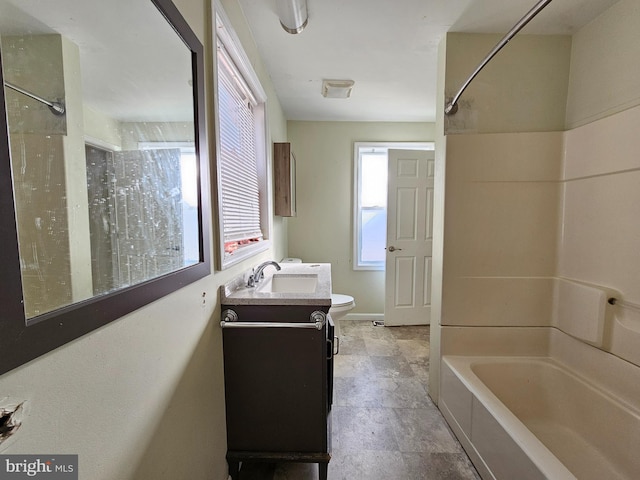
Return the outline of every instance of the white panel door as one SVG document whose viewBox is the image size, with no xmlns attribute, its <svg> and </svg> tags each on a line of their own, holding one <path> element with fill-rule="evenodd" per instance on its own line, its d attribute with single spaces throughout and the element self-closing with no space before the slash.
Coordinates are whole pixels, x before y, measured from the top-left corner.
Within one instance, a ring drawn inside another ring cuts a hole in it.
<svg viewBox="0 0 640 480">
<path fill-rule="evenodd" d="M 435 155 L 433 151 L 389 150 L 388 159 L 387 249 L 386 260 L 385 289 L 385 326 L 430 324 L 431 293 L 432 227 Z"/>
</svg>

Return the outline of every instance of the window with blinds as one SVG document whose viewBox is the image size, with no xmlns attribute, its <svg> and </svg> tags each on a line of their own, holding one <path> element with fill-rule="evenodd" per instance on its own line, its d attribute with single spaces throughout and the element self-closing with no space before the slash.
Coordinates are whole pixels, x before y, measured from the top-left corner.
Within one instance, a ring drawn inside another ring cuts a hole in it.
<svg viewBox="0 0 640 480">
<path fill-rule="evenodd" d="M 222 268 L 253 253 L 265 240 L 266 168 L 260 164 L 265 162 L 265 143 L 264 94 L 239 45 L 234 43 L 234 35 L 226 23 L 217 15 L 217 88 L 218 102 L 217 106 L 219 131 L 218 164 L 219 209 L 222 251 Z"/>
</svg>

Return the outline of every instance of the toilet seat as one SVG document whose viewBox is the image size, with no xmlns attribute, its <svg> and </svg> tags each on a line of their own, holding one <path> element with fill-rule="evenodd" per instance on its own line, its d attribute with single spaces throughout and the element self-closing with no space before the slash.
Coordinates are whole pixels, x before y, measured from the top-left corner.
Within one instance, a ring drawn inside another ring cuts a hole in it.
<svg viewBox="0 0 640 480">
<path fill-rule="evenodd" d="M 353 297 L 348 295 L 331 293 L 331 306 L 329 310 L 329 314 L 332 318 L 336 327 L 336 336 L 340 338 L 340 320 L 347 316 L 350 311 L 355 307 L 355 302 Z"/>
<path fill-rule="evenodd" d="M 353 304 L 354 300 L 355 299 L 351 296 L 342 294 L 332 294 L 331 297 L 332 304 L 332 308 L 335 307 L 342 307 L 347 306 Z"/>
</svg>

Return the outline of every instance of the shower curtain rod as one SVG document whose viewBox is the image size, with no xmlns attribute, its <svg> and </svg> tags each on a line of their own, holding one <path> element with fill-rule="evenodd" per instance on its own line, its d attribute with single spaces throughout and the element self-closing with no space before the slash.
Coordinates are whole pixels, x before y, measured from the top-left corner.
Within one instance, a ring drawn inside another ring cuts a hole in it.
<svg viewBox="0 0 640 480">
<path fill-rule="evenodd" d="M 48 106 L 51 112 L 55 115 L 60 116 L 65 114 L 65 109 L 64 104 L 57 102 L 51 102 L 39 96 L 21 88 L 9 82 L 5 81 L 4 84 L 7 87 L 31 98 L 35 100 Z"/>
<path fill-rule="evenodd" d="M 526 13 L 506 35 L 496 45 L 479 64 L 459 90 L 456 94 L 445 106 L 444 114 L 448 115 L 452 115 L 456 113 L 458 109 L 457 103 L 460 97 L 465 90 L 476 76 L 484 67 L 531 19 L 532 19 L 553 0 L 540 0 L 530 11 Z"/>
</svg>

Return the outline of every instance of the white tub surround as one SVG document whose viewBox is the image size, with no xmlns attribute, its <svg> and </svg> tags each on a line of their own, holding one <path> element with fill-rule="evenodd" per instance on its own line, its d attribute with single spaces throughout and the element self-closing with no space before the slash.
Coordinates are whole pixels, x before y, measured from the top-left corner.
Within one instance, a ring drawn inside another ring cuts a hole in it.
<svg viewBox="0 0 640 480">
<path fill-rule="evenodd" d="M 436 183 L 445 189 L 439 206 L 439 252 L 434 251 L 436 293 L 433 310 L 440 313 L 432 322 L 430 392 L 459 436 L 484 479 L 599 479 L 640 478 L 638 458 L 640 395 L 640 224 L 637 220 L 640 201 L 640 134 L 640 62 L 631 62 L 618 73 L 608 67 L 626 59 L 637 59 L 640 10 L 637 0 L 621 0 L 570 36 L 570 52 L 534 47 L 534 53 L 505 49 L 502 63 L 494 63 L 492 76 L 467 96 L 469 102 L 459 134 L 439 138 Z M 450 84 L 457 84 L 456 65 L 466 63 L 476 37 L 449 33 L 442 46 L 439 96 L 445 97 Z M 559 84 L 532 94 L 525 90 L 524 71 L 513 67 L 520 61 L 542 66 L 541 71 L 556 71 L 550 67 L 557 60 L 569 73 L 568 89 Z M 554 125 L 545 101 L 558 102 L 566 117 L 561 126 Z M 484 107 L 492 108 L 496 98 L 503 100 L 506 108 L 481 115 Z M 538 118 L 532 115 L 531 101 L 542 107 Z M 473 367 L 479 355 L 487 365 Z M 490 79 L 503 78 L 508 87 Z"/>
<path fill-rule="evenodd" d="M 609 353 L 615 332 L 623 328 L 631 339 L 636 327 L 631 317 L 637 308 L 619 299 L 621 294 L 610 288 L 562 278 L 553 278 L 552 314 L 545 327 L 442 327 L 443 359 L 440 386 L 440 409 L 485 479 L 574 479 L 587 480 L 640 478 L 640 461 L 634 446 L 640 444 L 640 370 L 632 363 Z"/>
</svg>

